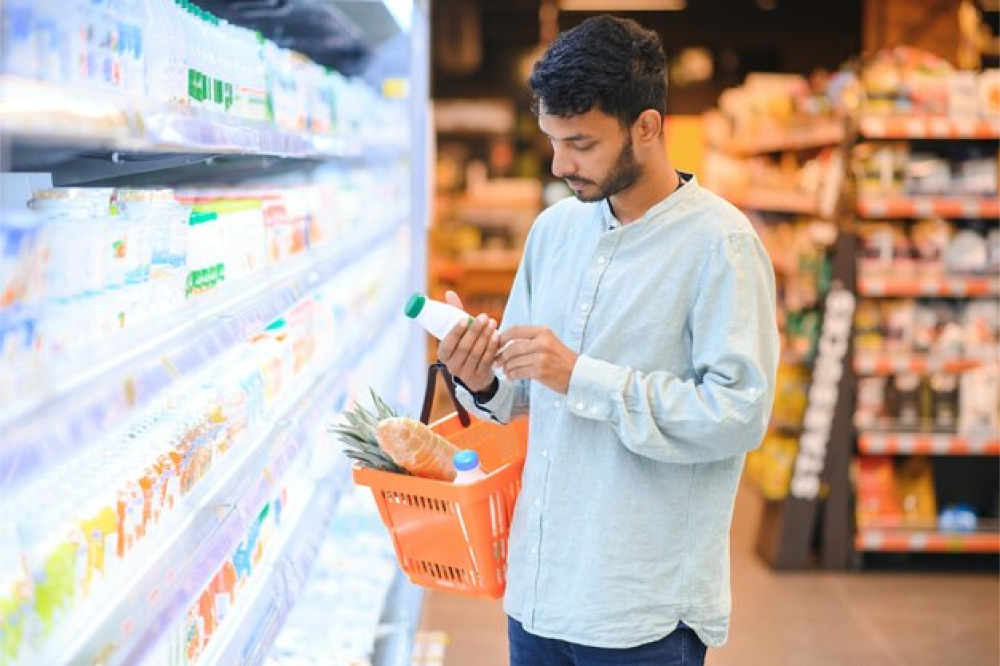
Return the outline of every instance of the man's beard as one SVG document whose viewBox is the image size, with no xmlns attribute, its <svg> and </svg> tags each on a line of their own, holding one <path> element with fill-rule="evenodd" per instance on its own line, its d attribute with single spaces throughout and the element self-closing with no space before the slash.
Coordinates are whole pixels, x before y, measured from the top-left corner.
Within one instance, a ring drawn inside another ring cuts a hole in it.
<svg viewBox="0 0 1000 666">
<path fill-rule="evenodd" d="M 581 179 L 566 179 L 572 184 L 596 185 L 598 191 L 592 195 L 587 195 L 574 191 L 578 199 L 583 202 L 596 202 L 614 195 L 632 186 L 642 176 L 642 169 L 635 159 L 631 137 L 628 137 L 626 142 L 619 154 L 607 177 L 598 185 L 592 181 Z"/>
</svg>

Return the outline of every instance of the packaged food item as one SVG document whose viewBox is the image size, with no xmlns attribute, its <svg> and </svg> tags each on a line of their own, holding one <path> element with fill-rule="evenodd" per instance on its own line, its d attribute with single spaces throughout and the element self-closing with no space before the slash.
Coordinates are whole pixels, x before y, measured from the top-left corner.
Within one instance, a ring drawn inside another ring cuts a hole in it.
<svg viewBox="0 0 1000 666">
<path fill-rule="evenodd" d="M 997 406 L 1000 402 L 1000 369 L 994 364 L 988 364 L 961 374 L 960 395 L 959 434 L 966 436 L 977 435 L 995 436 L 1000 428 L 1000 411 Z"/>
<path fill-rule="evenodd" d="M 896 471 L 895 480 L 903 521 L 908 526 L 918 528 L 934 527 L 937 514 L 933 467 L 928 457 L 916 456 L 905 460 Z"/>
<path fill-rule="evenodd" d="M 854 342 L 856 350 L 876 352 L 881 351 L 884 345 L 882 311 L 880 303 L 873 299 L 860 299 L 854 317 Z"/>
<path fill-rule="evenodd" d="M 874 427 L 886 416 L 885 412 L 887 396 L 887 378 L 880 376 L 858 378 L 857 401 L 855 419 L 855 425 L 859 428 L 867 428 Z"/>
<path fill-rule="evenodd" d="M 920 393 L 921 379 L 919 375 L 910 373 L 901 373 L 895 376 L 892 386 L 893 390 L 890 401 L 890 413 L 897 421 L 899 427 L 903 428 L 916 429 L 920 422 Z"/>
<path fill-rule="evenodd" d="M 930 386 L 932 398 L 932 406 L 931 425 L 934 430 L 949 432 L 956 432 L 958 423 L 959 401 L 959 378 L 957 374 L 941 373 L 936 373 L 930 377 Z"/>
<path fill-rule="evenodd" d="M 944 258 L 949 244 L 952 231 L 951 226 L 944 220 L 940 218 L 931 218 L 918 221 L 912 226 L 910 233 L 910 240 L 916 263 L 915 269 L 923 276 L 931 276 L 943 273 L 945 266 Z"/>
<path fill-rule="evenodd" d="M 961 273 L 980 272 L 984 270 L 988 263 L 988 250 L 985 238 L 974 230 L 964 229 L 956 233 L 952 238 L 944 257 L 947 271 L 953 273 Z"/>
<path fill-rule="evenodd" d="M 874 527 L 878 526 L 889 527 L 899 525 L 902 519 L 902 511 L 896 490 L 895 471 L 893 460 L 890 456 L 861 456 L 854 461 L 856 488 L 856 519 L 859 527 Z"/>
</svg>

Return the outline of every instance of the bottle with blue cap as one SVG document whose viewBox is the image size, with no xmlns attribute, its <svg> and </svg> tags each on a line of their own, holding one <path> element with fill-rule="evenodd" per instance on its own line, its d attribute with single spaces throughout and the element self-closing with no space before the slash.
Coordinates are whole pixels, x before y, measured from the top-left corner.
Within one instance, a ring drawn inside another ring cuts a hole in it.
<svg viewBox="0 0 1000 666">
<path fill-rule="evenodd" d="M 452 483 L 458 485 L 470 484 L 486 477 L 486 474 L 481 467 L 479 457 L 476 451 L 469 449 L 464 449 L 454 454 L 453 459 L 453 463 L 456 470 L 456 476 Z"/>
</svg>

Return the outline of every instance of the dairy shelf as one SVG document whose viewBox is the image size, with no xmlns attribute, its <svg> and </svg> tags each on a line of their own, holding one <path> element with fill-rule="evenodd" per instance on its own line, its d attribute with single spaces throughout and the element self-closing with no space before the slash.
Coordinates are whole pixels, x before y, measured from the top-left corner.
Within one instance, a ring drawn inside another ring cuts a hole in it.
<svg viewBox="0 0 1000 666">
<path fill-rule="evenodd" d="M 952 219 L 963 218 L 996 219 L 1000 217 L 1000 201 L 995 197 L 969 195 L 964 196 L 907 195 L 901 194 L 860 194 L 857 200 L 857 212 L 860 216 L 868 218 L 913 218 L 935 216 Z"/>
<path fill-rule="evenodd" d="M 264 662 L 288 615 L 295 606 L 305 585 L 320 547 L 325 538 L 342 491 L 350 484 L 348 460 L 337 453 L 337 462 L 328 469 L 310 469 L 307 477 L 293 482 L 314 483 L 312 497 L 300 507 L 268 551 L 268 562 L 261 567 L 236 601 L 234 613 L 228 616 L 217 634 L 213 635 L 204 654 L 199 659 L 198 666 L 228 666 L 235 663 L 244 666 L 259 666 Z M 336 405 L 314 400 L 311 413 L 302 420 L 314 424 L 318 418 L 343 409 L 342 399 Z M 376 371 L 376 375 L 385 374 L 388 381 L 394 381 L 393 375 L 404 359 L 397 358 L 395 363 L 391 363 Z M 387 339 L 400 336 L 411 323 L 395 316 L 395 329 L 390 331 Z M 382 358 L 381 354 L 373 354 L 374 358 Z"/>
<path fill-rule="evenodd" d="M 229 452 L 215 473 L 203 478 L 174 514 L 180 518 L 158 542 L 146 541 L 130 557 L 138 570 L 129 570 L 122 577 L 129 585 L 111 592 L 111 598 L 88 602 L 86 609 L 78 609 L 79 624 L 68 624 L 62 629 L 61 639 L 48 642 L 55 654 L 45 655 L 37 664 L 48 666 L 98 662 L 108 666 L 138 663 L 184 613 L 240 541 L 266 501 L 274 492 L 276 479 L 280 479 L 301 452 L 307 434 L 317 418 L 342 401 L 344 375 L 357 364 L 358 357 L 350 351 L 370 347 L 397 316 L 396 307 L 373 318 L 373 324 L 364 329 L 372 332 L 344 347 L 344 355 L 299 380 L 296 389 L 283 397 L 257 439 Z"/>
<path fill-rule="evenodd" d="M 65 378 L 56 376 L 47 384 L 53 388 L 45 395 L 7 406 L 0 415 L 0 429 L 4 434 L 0 447 L 0 480 L 7 489 L 49 463 L 61 460 L 143 405 L 162 390 L 194 374 L 224 350 L 241 341 L 281 315 L 315 287 L 322 284 L 383 243 L 405 226 L 399 219 L 373 233 L 327 247 L 230 286 L 216 294 L 206 294 L 175 315 L 154 323 L 159 334 L 145 339 L 141 330 L 127 340 L 115 340 L 104 363 Z"/>
<path fill-rule="evenodd" d="M 858 447 L 860 452 L 867 455 L 907 455 L 1000 456 L 1000 440 L 995 436 L 966 436 L 942 433 L 880 432 L 861 430 L 858 439 Z"/>
<path fill-rule="evenodd" d="M 331 478 L 318 479 L 311 495 L 291 517 L 285 516 L 289 521 L 268 547 L 268 553 L 236 600 L 234 611 L 226 617 L 217 633 L 213 634 L 206 650 L 198 659 L 198 664 L 205 666 L 239 664 L 243 666 L 259 666 L 265 662 L 270 648 L 278 634 L 288 613 L 294 606 L 305 580 L 301 574 L 309 571 L 333 515 L 339 495 L 347 483 L 348 464 L 336 466 L 336 474 Z"/>
<path fill-rule="evenodd" d="M 3 75 L 0 79 L 0 127 L 6 139 L 46 146 L 77 147 L 82 149 L 146 154 L 265 155 L 287 158 L 312 159 L 357 158 L 375 152 L 382 154 L 405 151 L 406 147 L 397 140 L 393 142 L 379 139 L 370 132 L 361 137 L 341 134 L 317 134 L 288 130 L 273 124 L 179 105 L 158 104 L 111 94 L 97 94 L 85 90 L 69 89 L 48 83 Z"/>
<path fill-rule="evenodd" d="M 882 139 L 995 139 L 1000 138 L 1000 122 L 995 118 L 966 118 L 943 116 L 901 115 L 864 115 L 859 121 L 858 126 L 860 134 L 867 138 Z"/>
</svg>

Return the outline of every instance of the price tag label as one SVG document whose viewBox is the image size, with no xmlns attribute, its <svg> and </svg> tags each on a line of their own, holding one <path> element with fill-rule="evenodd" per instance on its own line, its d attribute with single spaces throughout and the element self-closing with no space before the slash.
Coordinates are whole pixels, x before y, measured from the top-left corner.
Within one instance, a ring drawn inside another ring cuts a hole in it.
<svg viewBox="0 0 1000 666">
<path fill-rule="evenodd" d="M 934 215 L 935 210 L 934 200 L 924 198 L 922 199 L 916 199 L 913 203 L 913 209 L 916 215 L 923 217 Z"/>
</svg>

